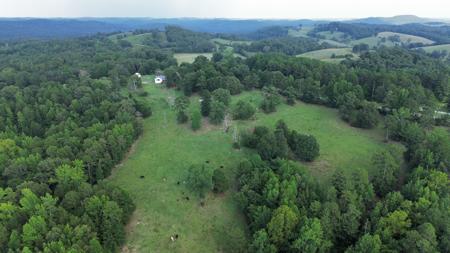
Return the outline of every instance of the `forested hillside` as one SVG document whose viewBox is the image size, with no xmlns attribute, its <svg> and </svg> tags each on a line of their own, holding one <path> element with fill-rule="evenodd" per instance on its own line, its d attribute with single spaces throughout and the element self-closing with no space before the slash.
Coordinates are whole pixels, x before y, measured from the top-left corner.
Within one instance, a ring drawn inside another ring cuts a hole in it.
<svg viewBox="0 0 450 253">
<path fill-rule="evenodd" d="M 450 26 L 446 25 L 438 26 L 430 26 L 421 24 L 417 24 L 391 25 L 382 25 L 359 23 L 351 23 L 333 22 L 331 23 L 318 25 L 314 32 L 327 31 L 342 32 L 356 39 L 367 37 L 374 35 L 380 32 L 388 31 L 409 34 L 424 37 L 442 44 L 450 43 Z"/>
<path fill-rule="evenodd" d="M 153 73 L 155 69 L 164 68 L 175 62 L 170 56 L 160 51 L 124 49 L 101 36 L 73 40 L 45 42 L 28 42 L 12 44 L 0 50 L 0 177 L 0 252 L 115 252 L 124 241 L 124 226 L 135 207 L 125 191 L 102 182 L 111 172 L 112 167 L 122 159 L 133 142 L 142 132 L 139 116 L 148 110 L 148 106 L 121 92 L 122 87 L 128 84 L 130 76 L 137 71 L 144 73 Z"/>
</svg>

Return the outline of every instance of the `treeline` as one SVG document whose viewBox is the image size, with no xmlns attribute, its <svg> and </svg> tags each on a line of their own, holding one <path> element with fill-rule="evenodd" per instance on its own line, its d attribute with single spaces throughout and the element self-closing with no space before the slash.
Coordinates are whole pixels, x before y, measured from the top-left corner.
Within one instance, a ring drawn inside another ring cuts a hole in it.
<svg viewBox="0 0 450 253">
<path fill-rule="evenodd" d="M 315 29 L 310 33 L 313 37 L 317 32 L 326 31 L 337 31 L 342 32 L 350 36 L 355 39 L 359 39 L 372 36 L 378 34 L 378 33 L 387 31 L 407 34 L 424 37 L 428 39 L 432 40 L 440 44 L 445 44 L 450 43 L 450 26 L 434 26 L 418 24 L 392 25 L 384 25 L 356 23 L 351 23 L 333 22 L 326 24 L 321 24 L 317 25 Z"/>
<path fill-rule="evenodd" d="M 248 45 L 244 44 L 238 44 L 234 45 L 235 51 L 243 55 L 246 55 L 246 52 L 267 53 L 269 52 L 274 53 L 283 53 L 287 55 L 296 55 L 311 51 L 323 49 L 332 47 L 330 44 L 324 43 L 319 43 L 316 39 L 297 37 L 290 37 L 286 36 L 284 37 L 280 37 L 270 38 L 252 42 Z"/>
<path fill-rule="evenodd" d="M 214 43 L 210 41 L 214 37 L 210 34 L 194 32 L 174 26 L 168 26 L 163 30 L 136 30 L 132 35 L 138 35 L 140 34 L 145 35 L 143 42 L 144 45 L 151 46 L 157 48 L 170 50 L 174 52 L 191 53 L 200 53 L 211 52 L 215 51 L 216 47 Z"/>
<path fill-rule="evenodd" d="M 284 37 L 288 36 L 288 34 L 290 27 L 288 26 L 271 26 L 263 28 L 262 28 L 256 31 L 249 33 L 240 35 L 242 37 L 253 40 L 261 40 L 273 38 L 277 38 Z"/>
<path fill-rule="evenodd" d="M 444 63 L 419 53 L 397 48 L 383 48 L 375 52 L 363 54 L 360 59 L 355 61 L 349 60 L 340 65 L 323 63 L 319 61 L 274 54 L 262 54 L 247 58 L 246 60 L 215 54 L 210 62 L 204 57 L 198 57 L 193 64 L 184 64 L 166 69 L 169 85 L 175 85 L 187 95 L 205 90 L 211 92 L 220 88 L 229 90 L 231 94 L 237 94 L 244 90 L 256 88 L 265 89 L 267 94 L 278 94 L 284 96 L 291 103 L 298 99 L 308 103 L 322 104 L 339 109 L 344 120 L 357 127 L 371 128 L 377 125 L 380 119 L 379 111 L 384 115 L 401 108 L 407 108 L 416 118 L 417 123 L 429 127 L 434 123 L 434 111 L 437 107 L 437 101 L 446 102 L 448 98 L 450 89 L 449 82 L 449 68 Z M 267 104 L 267 112 L 273 111 L 276 101 Z"/>
<path fill-rule="evenodd" d="M 0 49 L 0 245 L 0 252 L 115 252 L 124 241 L 124 226 L 134 209 L 134 204 L 125 192 L 102 181 L 110 174 L 113 166 L 121 160 L 135 139 L 140 135 L 142 128 L 138 115 L 150 115 L 152 110 L 135 95 L 127 95 L 122 88 L 136 85 L 133 73 L 149 74 L 177 63 L 168 53 L 160 50 L 148 49 L 137 50 L 119 45 L 102 36 L 61 41 L 14 43 Z"/>
</svg>

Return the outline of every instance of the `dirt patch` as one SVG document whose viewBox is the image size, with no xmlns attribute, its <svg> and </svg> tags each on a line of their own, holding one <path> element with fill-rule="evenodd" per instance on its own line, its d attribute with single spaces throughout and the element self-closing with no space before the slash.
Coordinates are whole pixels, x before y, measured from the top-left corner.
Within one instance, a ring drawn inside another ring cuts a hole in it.
<svg viewBox="0 0 450 253">
<path fill-rule="evenodd" d="M 125 227 L 125 231 L 127 235 L 128 235 L 133 232 L 133 231 L 135 227 L 139 222 L 137 215 L 135 210 L 130 218 L 130 219 Z"/>
<path fill-rule="evenodd" d="M 126 236 L 128 237 L 134 230 L 137 224 L 138 225 L 140 223 L 135 210 L 130 218 L 130 219 L 125 227 Z M 121 250 L 121 253 L 134 253 L 138 251 L 135 248 L 131 247 L 131 249 L 128 245 L 124 245 Z"/>
</svg>

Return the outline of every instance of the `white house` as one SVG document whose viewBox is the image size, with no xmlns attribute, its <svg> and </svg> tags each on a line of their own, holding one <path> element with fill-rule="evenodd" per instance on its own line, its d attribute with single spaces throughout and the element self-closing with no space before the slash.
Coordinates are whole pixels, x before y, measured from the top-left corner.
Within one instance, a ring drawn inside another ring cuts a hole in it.
<svg viewBox="0 0 450 253">
<path fill-rule="evenodd" d="M 155 84 L 159 84 L 163 83 L 166 79 L 167 78 L 163 75 L 156 75 L 154 81 L 155 79 Z"/>
</svg>

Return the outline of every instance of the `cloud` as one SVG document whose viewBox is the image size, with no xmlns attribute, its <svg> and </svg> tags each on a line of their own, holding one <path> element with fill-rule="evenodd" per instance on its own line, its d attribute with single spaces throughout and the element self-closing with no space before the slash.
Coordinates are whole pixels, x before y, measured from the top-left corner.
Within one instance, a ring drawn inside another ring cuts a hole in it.
<svg viewBox="0 0 450 253">
<path fill-rule="evenodd" d="M 409 0 L 361 0 L 357 1 L 353 0 L 236 0 L 219 1 L 215 0 L 3 0 L 1 3 L 0 16 L 7 17 L 127 17 L 213 17 L 240 18 L 348 18 L 374 16 L 389 16 L 405 14 L 412 14 L 427 17 L 434 17 L 449 18 L 450 1 L 444 0 L 429 0 L 425 1 Z"/>
</svg>

